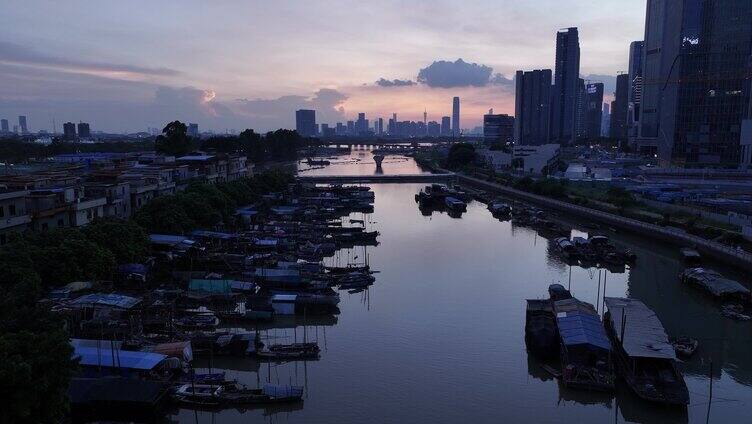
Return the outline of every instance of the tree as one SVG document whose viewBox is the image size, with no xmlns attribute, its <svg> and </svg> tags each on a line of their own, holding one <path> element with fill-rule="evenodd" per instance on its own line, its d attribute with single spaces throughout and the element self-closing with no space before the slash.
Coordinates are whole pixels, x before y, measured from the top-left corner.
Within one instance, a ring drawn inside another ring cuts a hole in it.
<svg viewBox="0 0 752 424">
<path fill-rule="evenodd" d="M 472 163 L 475 158 L 475 149 L 470 143 L 456 143 L 451 146 L 447 159 L 447 167 L 450 169 L 458 169 L 466 166 Z"/>
<path fill-rule="evenodd" d="M 194 144 L 190 137 L 187 136 L 187 126 L 183 123 L 179 121 L 174 121 L 167 124 L 164 128 L 161 135 L 158 136 L 155 141 L 155 150 L 159 153 L 168 155 L 181 156 L 188 154 L 195 148 Z"/>
<path fill-rule="evenodd" d="M 149 243 L 149 239 L 144 229 L 133 221 L 124 221 L 116 219 L 100 219 L 83 228 L 83 232 L 87 239 L 92 242 L 109 250 L 119 264 L 126 263 L 138 263 L 144 260 L 148 253 Z"/>
</svg>

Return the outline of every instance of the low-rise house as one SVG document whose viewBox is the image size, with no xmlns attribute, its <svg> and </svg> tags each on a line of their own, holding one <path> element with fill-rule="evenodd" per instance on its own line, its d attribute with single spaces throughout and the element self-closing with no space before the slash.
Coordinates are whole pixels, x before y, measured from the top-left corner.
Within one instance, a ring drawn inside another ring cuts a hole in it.
<svg viewBox="0 0 752 424">
<path fill-rule="evenodd" d="M 88 196 L 93 197 L 101 197 L 107 199 L 104 208 L 104 216 L 109 217 L 123 219 L 127 219 L 132 215 L 131 200 L 131 196 L 130 183 L 126 181 L 114 181 L 110 182 L 88 182 L 83 185 Z"/>
<path fill-rule="evenodd" d="M 31 223 L 31 216 L 27 213 L 26 202 L 26 196 L 30 193 L 26 190 L 14 190 L 0 189 L 0 245 L 5 244 L 8 240 L 8 233 L 25 231 Z"/>
<path fill-rule="evenodd" d="M 551 173 L 559 160 L 560 144 L 546 144 L 544 145 L 515 145 L 513 149 L 512 166 L 526 174 L 530 174 L 539 175 Z"/>
</svg>

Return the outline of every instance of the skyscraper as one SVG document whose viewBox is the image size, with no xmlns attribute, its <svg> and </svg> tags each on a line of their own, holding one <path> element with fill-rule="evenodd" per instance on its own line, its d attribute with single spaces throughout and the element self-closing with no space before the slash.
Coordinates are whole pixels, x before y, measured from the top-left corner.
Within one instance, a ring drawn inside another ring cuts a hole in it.
<svg viewBox="0 0 752 424">
<path fill-rule="evenodd" d="M 515 81 L 516 88 L 515 93 L 515 117 L 514 140 L 516 144 L 533 145 L 539 145 L 546 144 L 549 139 L 551 89 L 552 73 L 550 69 L 528 71 L 517 71 Z"/>
<path fill-rule="evenodd" d="M 306 137 L 313 137 L 317 135 L 317 128 L 315 114 L 315 110 L 308 110 L 302 109 L 296 111 L 296 130 L 301 136 Z"/>
<path fill-rule="evenodd" d="M 586 87 L 585 129 L 585 134 L 587 138 L 591 140 L 599 138 L 601 136 L 601 132 L 603 109 L 603 105 L 604 83 L 588 83 Z"/>
<path fill-rule="evenodd" d="M 452 137 L 458 137 L 461 135 L 460 118 L 460 97 L 453 97 L 452 122 Z"/>
<path fill-rule="evenodd" d="M 440 129 L 441 136 L 451 136 L 452 132 L 451 129 L 451 118 L 448 116 L 443 116 L 441 119 L 441 131 Z"/>
<path fill-rule="evenodd" d="M 551 141 L 562 144 L 573 142 L 576 136 L 576 124 L 580 61 L 580 50 L 578 32 L 577 27 L 573 27 L 557 32 L 554 83 L 552 98 L 552 116 L 550 128 L 551 132 Z"/>
<path fill-rule="evenodd" d="M 627 135 L 628 96 L 629 82 L 629 74 L 622 74 L 617 75 L 616 90 L 614 93 L 614 100 L 611 104 L 610 137 L 622 140 L 626 139 Z"/>
<path fill-rule="evenodd" d="M 89 124 L 84 122 L 79 122 L 77 126 L 78 132 L 78 137 L 82 139 L 87 139 L 91 137 Z"/>
<path fill-rule="evenodd" d="M 187 131 L 187 135 L 193 137 L 198 137 L 199 133 L 198 123 L 189 123 L 188 126 Z M 79 136 L 82 137 L 80 134 L 80 129 L 79 132 Z"/>
<path fill-rule="evenodd" d="M 602 137 L 608 137 L 610 132 L 610 103 L 603 103 L 602 115 L 601 134 Z"/>
<path fill-rule="evenodd" d="M 377 132 L 378 136 L 382 136 L 384 132 L 384 128 L 383 124 L 384 122 L 383 118 L 378 118 L 377 125 Z"/>
<path fill-rule="evenodd" d="M 662 160 L 693 167 L 708 166 L 736 166 L 739 161 L 741 134 L 740 129 L 750 113 L 750 56 L 752 52 L 752 3 L 748 0 L 720 0 L 716 1 L 684 0 L 648 0 L 646 14 L 643 77 L 638 146 L 642 152 L 655 151 Z"/>
<path fill-rule="evenodd" d="M 629 71 L 628 105 L 627 128 L 627 136 L 631 145 L 635 142 L 638 132 L 641 95 L 642 91 L 643 65 L 642 65 L 644 41 L 635 41 L 630 44 L 629 59 Z"/>
<path fill-rule="evenodd" d="M 586 85 L 584 79 L 578 77 L 576 106 L 575 111 L 575 139 L 582 139 L 587 137 L 586 130 L 587 100 Z"/>
<path fill-rule="evenodd" d="M 9 123 L 7 119 L 0 119 L 0 132 L 4 133 L 8 133 L 9 131 Z"/>
<path fill-rule="evenodd" d="M 75 140 L 76 136 L 76 127 L 74 123 L 70 122 L 66 122 L 63 126 L 63 139 L 67 141 L 70 141 Z"/>
<path fill-rule="evenodd" d="M 500 143 L 504 144 L 513 140 L 515 118 L 505 114 L 494 114 L 490 111 L 489 114 L 484 115 L 483 122 L 483 137 L 484 143 L 489 144 Z"/>
<path fill-rule="evenodd" d="M 22 115 L 21 114 L 18 118 L 19 126 L 21 134 L 26 134 L 28 133 L 27 120 L 26 116 Z"/>
</svg>

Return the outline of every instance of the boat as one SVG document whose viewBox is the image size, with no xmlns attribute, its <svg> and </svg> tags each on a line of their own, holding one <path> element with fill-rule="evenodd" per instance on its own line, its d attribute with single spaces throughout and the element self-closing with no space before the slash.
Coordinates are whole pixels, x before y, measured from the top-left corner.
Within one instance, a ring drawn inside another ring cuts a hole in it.
<svg viewBox="0 0 752 424">
<path fill-rule="evenodd" d="M 732 301 L 747 304 L 750 302 L 750 290 L 745 287 L 736 281 L 725 278 L 719 273 L 713 270 L 700 267 L 685 269 L 680 276 L 681 283 L 694 286 L 704 290 L 705 292 L 718 299 L 725 301 Z"/>
<path fill-rule="evenodd" d="M 528 299 L 526 310 L 525 339 L 527 347 L 531 353 L 542 358 L 555 357 L 559 352 L 559 347 L 557 331 L 551 302 L 547 299 Z"/>
<path fill-rule="evenodd" d="M 688 389 L 683 377 L 676 367 L 677 358 L 673 346 L 669 343 L 664 327 L 654 312 L 638 299 L 607 297 L 604 300 L 607 310 L 604 316 L 604 326 L 612 344 L 616 368 L 632 391 L 640 398 L 649 401 L 671 405 L 687 405 L 689 401 Z"/>
<path fill-rule="evenodd" d="M 552 301 L 560 343 L 561 375 L 562 382 L 566 387 L 585 390 L 611 392 L 615 386 L 615 375 L 611 361 L 611 346 L 599 316 L 592 304 L 580 301 L 570 296 L 570 298 Z"/>
<path fill-rule="evenodd" d="M 224 391 L 220 398 L 225 402 L 232 405 L 262 404 L 294 402 L 301 401 L 303 394 L 303 387 L 290 385 L 278 385 L 266 384 L 262 388 L 250 389 L 242 386 L 238 386 Z"/>
<path fill-rule="evenodd" d="M 187 405 L 204 406 L 212 407 L 221 405 L 222 401 L 222 394 L 224 390 L 224 386 L 220 385 L 200 384 L 189 383 L 180 385 L 176 388 L 173 395 L 173 399 L 179 403 Z"/>
<path fill-rule="evenodd" d="M 488 210 L 495 216 L 507 216 L 511 215 L 511 207 L 506 203 L 496 201 L 498 202 L 491 202 L 488 206 Z"/>
<path fill-rule="evenodd" d="M 263 360 L 283 361 L 287 361 L 309 359 L 318 359 L 320 354 L 320 349 L 316 343 L 302 343 L 280 344 L 271 345 L 267 347 L 262 343 L 255 344 L 255 348 L 248 347 L 253 350 L 249 351 L 249 354 Z"/>
<path fill-rule="evenodd" d="M 674 348 L 675 352 L 678 357 L 686 359 L 691 357 L 697 349 L 699 344 L 697 340 L 686 337 L 679 337 L 673 341 L 672 345 Z"/>
<path fill-rule="evenodd" d="M 570 291 L 566 289 L 563 285 L 556 283 L 549 285 L 548 291 L 549 295 L 551 301 L 556 301 L 570 299 L 572 298 Z"/>
<path fill-rule="evenodd" d="M 325 270 L 330 274 L 339 275 L 344 274 L 348 274 L 353 272 L 364 273 L 370 273 L 370 268 L 368 265 L 360 266 L 348 265 L 344 267 L 338 267 L 334 266 L 330 267 L 325 267 Z"/>
<path fill-rule="evenodd" d="M 682 260 L 687 264 L 693 266 L 699 266 L 702 262 L 700 253 L 696 250 L 691 248 L 681 248 L 680 253 Z"/>
<path fill-rule="evenodd" d="M 449 210 L 457 212 L 461 211 L 465 211 L 467 207 L 466 203 L 459 199 L 451 196 L 447 196 L 444 200 L 446 206 Z"/>
<path fill-rule="evenodd" d="M 331 162 L 327 160 L 315 160 L 311 158 L 308 158 L 306 162 L 309 166 L 326 166 L 331 164 Z"/>
</svg>

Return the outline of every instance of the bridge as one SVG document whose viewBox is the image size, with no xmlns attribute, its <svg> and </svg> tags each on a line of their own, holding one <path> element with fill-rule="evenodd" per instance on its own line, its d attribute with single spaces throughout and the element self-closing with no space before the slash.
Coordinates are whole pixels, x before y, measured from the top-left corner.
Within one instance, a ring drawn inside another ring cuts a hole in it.
<svg viewBox="0 0 752 424">
<path fill-rule="evenodd" d="M 456 175 L 453 173 L 441 173 L 439 174 L 413 174 L 393 175 L 381 174 L 359 175 L 300 175 L 296 177 L 297 181 L 322 184 L 347 184 L 370 183 L 445 183 L 456 180 Z"/>
</svg>

